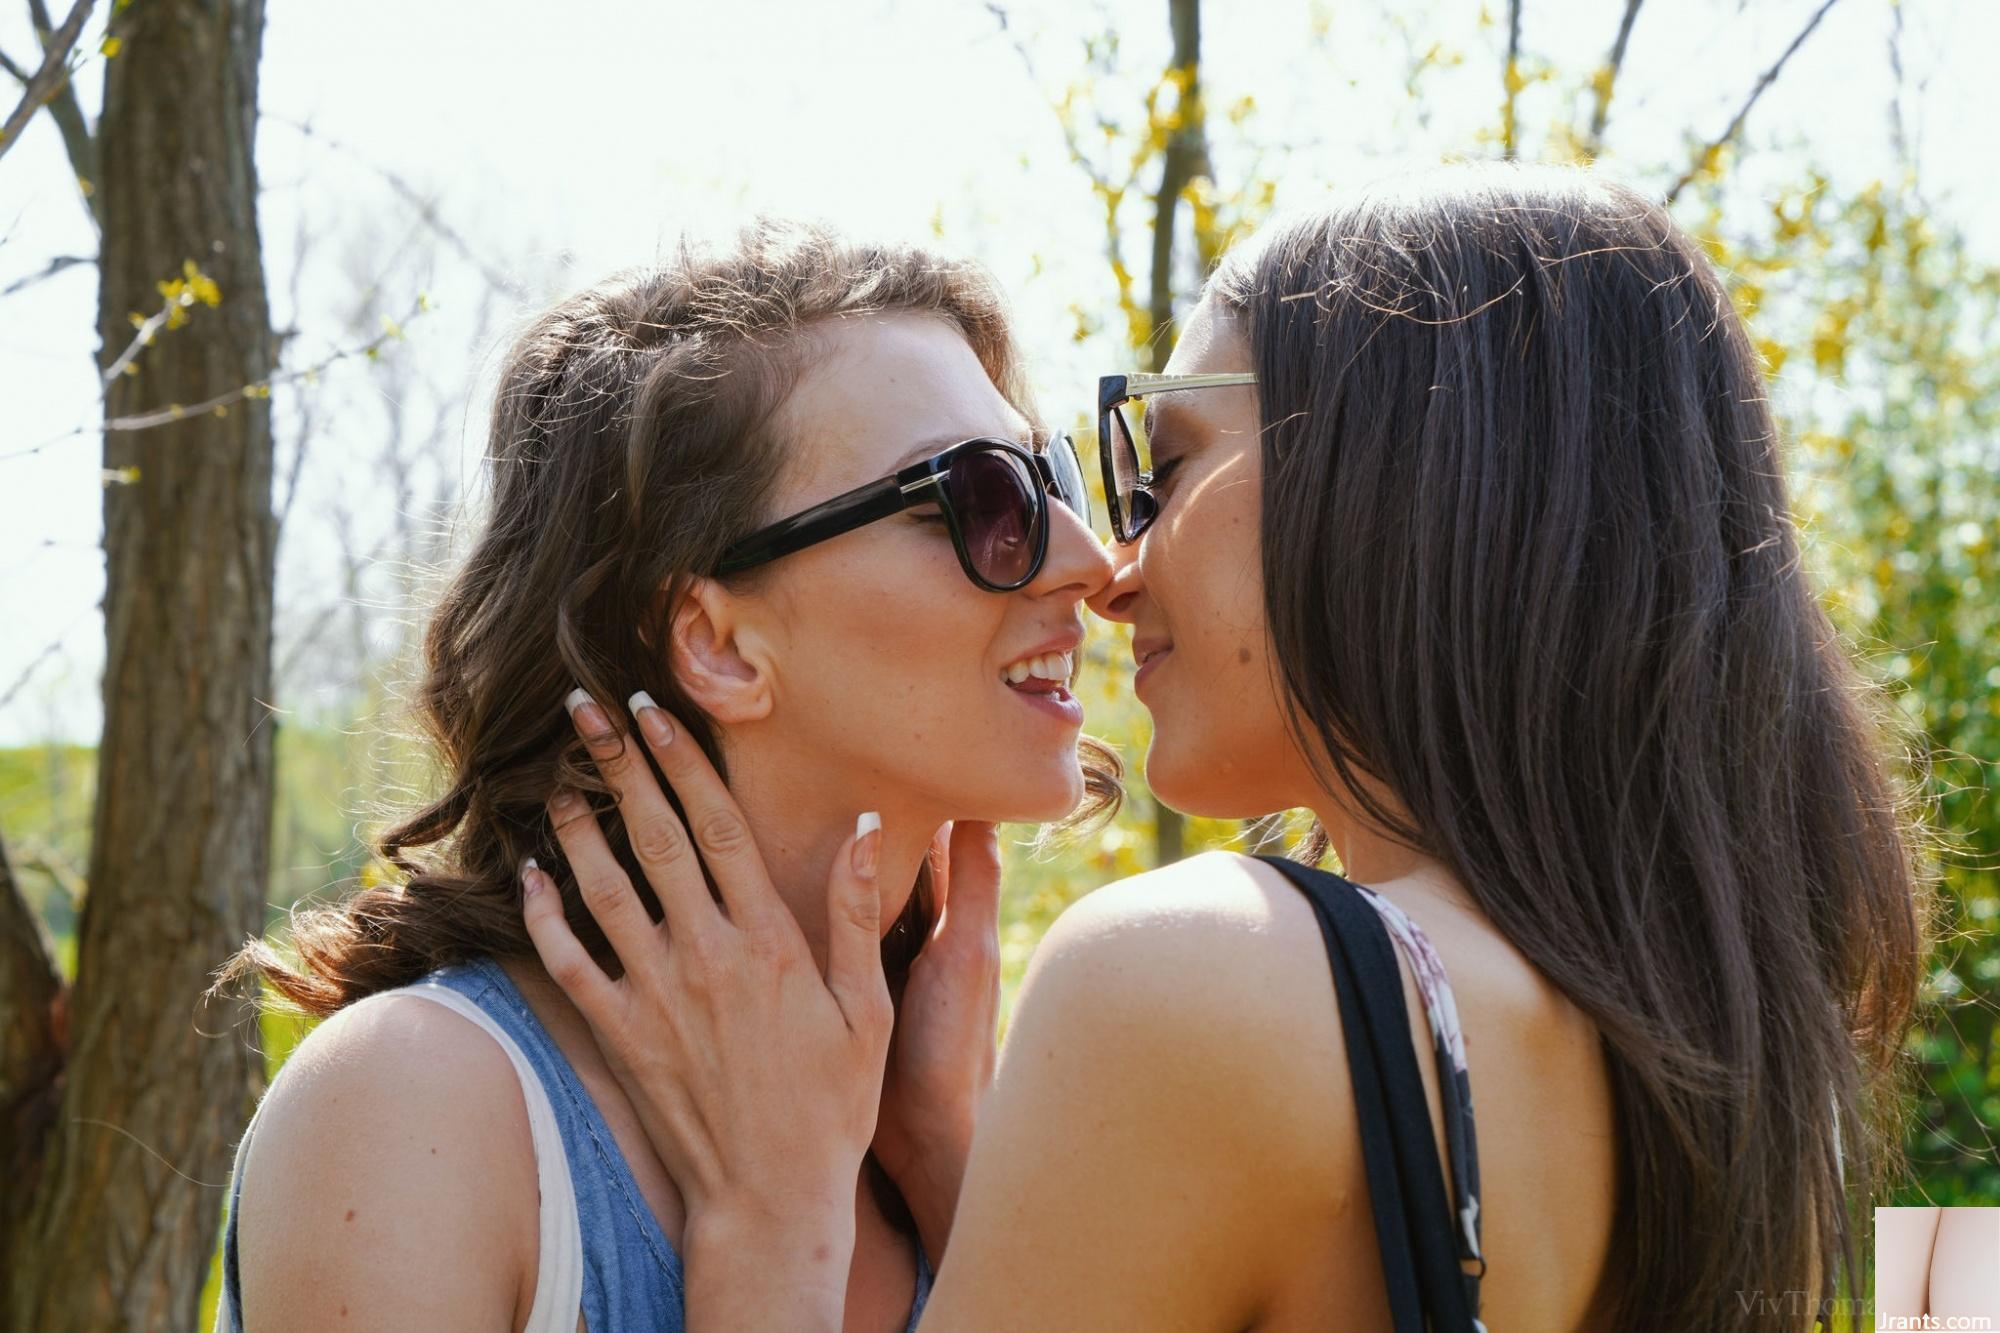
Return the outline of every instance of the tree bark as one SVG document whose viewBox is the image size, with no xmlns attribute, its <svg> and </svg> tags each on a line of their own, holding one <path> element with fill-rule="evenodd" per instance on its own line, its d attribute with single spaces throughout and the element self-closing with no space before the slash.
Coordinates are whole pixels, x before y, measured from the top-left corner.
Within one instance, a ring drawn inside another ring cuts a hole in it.
<svg viewBox="0 0 2000 1333">
<path fill-rule="evenodd" d="M 4 844 L 0 844 L 0 1167 L 9 1186 L 0 1198 L 0 1237 L 17 1222 L 31 1196 L 42 1144 L 60 1089 L 64 988 L 39 920 L 19 891 Z"/>
<path fill-rule="evenodd" d="M 262 1074 L 254 1026 L 242 1024 L 239 997 L 204 998 L 210 974 L 262 921 L 272 790 L 272 722 L 268 715 L 274 529 L 271 507 L 272 440 L 268 401 L 254 395 L 226 410 L 150 430 L 107 434 L 104 465 L 133 479 L 105 490 L 105 717 L 65 1086 L 27 1215 L 5 1246 L 6 1325 L 19 1330 L 192 1329 L 214 1239 L 231 1152 Z M 109 63 L 97 141 L 101 159 L 100 366 L 108 366 L 132 339 L 131 314 L 160 308 L 158 286 L 192 261 L 221 288 L 220 306 L 193 308 L 187 328 L 168 330 L 106 389 L 106 418 L 201 400 L 270 376 L 274 355 L 256 219 L 253 151 L 263 0 L 150 0 L 119 15 L 123 52 Z"/>
<path fill-rule="evenodd" d="M 1200 84 L 1200 0 L 1168 0 L 1173 45 L 1172 68 L 1181 81 L 1176 126 L 1165 145 L 1161 180 L 1156 195 L 1150 266 L 1149 311 L 1152 335 L 1147 346 L 1147 369 L 1159 371 L 1170 353 L 1171 341 L 1162 339 L 1174 319 L 1173 266 L 1177 248 L 1177 219 L 1182 196 L 1195 178 L 1208 172 L 1206 135 Z"/>
<path fill-rule="evenodd" d="M 1176 127 L 1165 146 L 1161 180 L 1155 196 L 1155 216 L 1152 234 L 1149 299 L 1151 333 L 1145 350 L 1147 369 L 1159 371 L 1172 351 L 1169 334 L 1174 316 L 1174 261 L 1177 249 L 1178 215 L 1182 197 L 1193 180 L 1209 170 L 1200 81 L 1200 0 L 1167 0 L 1173 45 L 1172 67 L 1181 79 Z M 1155 865 L 1168 865 L 1184 856 L 1184 816 L 1155 799 Z"/>
</svg>

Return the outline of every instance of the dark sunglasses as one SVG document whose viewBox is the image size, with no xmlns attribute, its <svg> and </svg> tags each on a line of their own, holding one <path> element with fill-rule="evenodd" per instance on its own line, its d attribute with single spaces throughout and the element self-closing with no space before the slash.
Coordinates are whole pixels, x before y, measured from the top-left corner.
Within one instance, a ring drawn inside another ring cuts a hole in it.
<svg viewBox="0 0 2000 1333">
<path fill-rule="evenodd" d="M 1099 379 L 1097 421 L 1100 457 L 1110 523 L 1115 540 L 1123 545 L 1136 541 L 1158 515 L 1159 503 L 1152 490 L 1153 469 L 1145 415 L 1139 400 L 1150 394 L 1195 389 L 1256 384 L 1254 372 L 1200 374 L 1125 374 L 1104 376 Z"/>
<path fill-rule="evenodd" d="M 721 576 L 755 567 L 910 508 L 935 503 L 941 511 L 964 573 L 979 587 L 996 592 L 1014 591 L 1030 583 L 1043 567 L 1049 540 L 1048 498 L 1053 495 L 1089 525 L 1089 499 L 1075 445 L 1066 433 L 1055 433 L 1041 452 L 1004 439 L 978 438 L 961 442 L 887 477 L 842 494 L 750 534 L 729 546 L 711 573 Z"/>
</svg>

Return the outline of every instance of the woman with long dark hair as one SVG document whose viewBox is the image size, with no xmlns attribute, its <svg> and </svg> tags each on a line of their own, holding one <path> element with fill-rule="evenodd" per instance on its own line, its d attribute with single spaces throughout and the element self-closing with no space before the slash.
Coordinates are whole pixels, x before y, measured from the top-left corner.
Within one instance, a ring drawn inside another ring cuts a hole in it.
<svg viewBox="0 0 2000 1333">
<path fill-rule="evenodd" d="M 926 1328 L 1223 1328 L 1806 1329 L 1842 1287 L 1857 1297 L 1868 1196 L 1892 1165 L 1899 1048 L 1916 999 L 1924 911 L 1916 854 L 1876 706 L 1813 597 L 1786 496 L 1782 453 L 1752 344 L 1711 264 L 1655 202 L 1586 170 L 1454 167 L 1378 185 L 1268 229 L 1214 274 L 1162 377 L 1107 377 L 1099 402 L 1118 569 L 1091 607 L 1132 627 L 1138 694 L 1153 718 L 1149 783 L 1174 808 L 1220 818 L 1307 807 L 1321 834 L 1297 861 L 1206 855 L 1091 893 L 1056 922 L 1031 964 L 967 1161 Z M 742 1296 L 828 1262 L 799 1218 L 772 1207 L 770 1146 L 848 1164 L 868 1149 L 868 1128 L 826 1114 L 776 1074 L 828 1049 L 808 1027 L 759 1024 L 754 996 L 804 955 L 756 909 L 768 889 L 739 854 L 712 902 L 690 856 L 659 868 L 665 930 L 620 930 L 624 979 L 611 983 L 575 951 L 546 891 L 527 894 L 530 933 L 646 1106 L 661 1151 L 687 1153 L 734 1248 L 717 1250 L 705 1313 L 732 1329 L 758 1323 Z M 726 811 L 729 798 L 692 750 L 654 752 L 685 802 Z M 729 1066 L 699 1057 L 711 1030 L 763 1058 Z M 846 1046 L 849 1079 L 872 1087 L 882 1054 Z M 1346 877 L 1307 867 L 1330 844 Z M 608 873 L 587 901 L 630 896 Z"/>
</svg>

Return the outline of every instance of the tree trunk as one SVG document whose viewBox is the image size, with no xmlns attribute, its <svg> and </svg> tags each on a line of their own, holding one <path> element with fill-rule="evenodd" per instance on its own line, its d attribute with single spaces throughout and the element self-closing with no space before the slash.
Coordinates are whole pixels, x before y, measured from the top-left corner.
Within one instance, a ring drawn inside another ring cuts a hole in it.
<svg viewBox="0 0 2000 1333">
<path fill-rule="evenodd" d="M 1174 316 L 1174 262 L 1177 246 L 1177 220 L 1183 193 L 1195 178 L 1208 172 L 1207 149 L 1199 81 L 1200 43 L 1200 0 L 1167 0 L 1173 44 L 1172 67 L 1180 81 L 1177 125 L 1164 150 L 1161 182 L 1156 193 L 1150 268 L 1149 305 L 1151 332 L 1145 351 L 1147 369 L 1161 370 L 1172 350 L 1171 328 Z M 1171 864 L 1184 856 L 1184 816 L 1155 799 L 1155 865 Z"/>
<path fill-rule="evenodd" d="M 261 1074 L 261 1053 L 236 997 L 203 998 L 210 974 L 262 921 L 272 789 L 272 724 L 268 711 L 274 538 L 269 401 L 256 397 L 156 429 L 107 433 L 104 466 L 131 479 L 105 490 L 107 657 L 93 837 L 63 1092 L 27 1215 L 5 1246 L 6 1323 L 21 1330 L 191 1329 L 212 1248 L 231 1154 Z M 131 314 L 160 308 L 159 282 L 179 277 L 190 260 L 220 287 L 220 306 L 192 308 L 187 327 L 167 330 L 106 390 L 106 418 L 203 400 L 268 378 L 274 355 L 255 214 L 256 83 L 264 16 L 262 0 L 150 0 L 118 14 L 122 52 L 109 62 L 97 141 L 101 157 L 100 364 L 108 366 L 132 339 Z"/>
<path fill-rule="evenodd" d="M 0 1199 L 0 1237 L 17 1223 L 31 1196 L 43 1141 L 61 1087 L 63 984 L 48 947 L 40 921 L 19 892 L 4 845 L 0 843 L 0 1170 L 4 1170 L 8 1188 Z"/>
</svg>

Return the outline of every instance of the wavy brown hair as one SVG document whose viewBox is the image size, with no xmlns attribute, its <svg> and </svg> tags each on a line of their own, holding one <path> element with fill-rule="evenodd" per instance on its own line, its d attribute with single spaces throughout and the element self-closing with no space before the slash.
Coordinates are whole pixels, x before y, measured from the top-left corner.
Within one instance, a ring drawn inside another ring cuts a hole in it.
<svg viewBox="0 0 2000 1333">
<path fill-rule="evenodd" d="M 1869 1193 L 1894 1166 L 1901 1044 L 1915 1008 L 1930 895 L 1880 700 L 1858 677 L 1803 572 L 1777 431 L 1752 343 L 1712 265 L 1658 204 L 1582 170 L 1453 167 L 1357 192 L 1272 230 L 1216 273 L 1211 295 L 1244 321 L 1261 396 L 1263 570 L 1269 630 L 1302 745 L 1376 825 L 1451 867 L 1498 929 L 1599 1027 L 1621 1122 L 1619 1199 L 1598 1311 L 1606 1329 L 1713 1331 L 1773 1326 L 1770 1314 L 1812 1298 L 1858 1297 Z M 1372 799 L 1359 774 L 1380 782 L 1400 809 Z"/>
<path fill-rule="evenodd" d="M 693 572 L 710 569 L 730 542 L 775 517 L 765 511 L 790 442 L 773 429 L 774 414 L 815 352 L 809 329 L 844 316 L 906 312 L 934 316 L 960 331 L 1003 396 L 1034 420 L 1002 301 L 981 269 L 918 248 L 855 244 L 820 226 L 761 221 L 721 251 L 683 250 L 673 262 L 626 273 L 572 296 L 534 321 L 505 358 L 490 429 L 491 506 L 475 543 L 426 627 L 415 711 L 442 767 L 442 792 L 387 830 L 378 843 L 388 882 L 292 916 L 293 963 L 262 940 L 250 940 L 224 969 L 224 979 L 260 972 L 283 998 L 318 1016 L 472 956 L 530 956 L 516 867 L 531 855 L 559 882 L 570 927 L 608 969 L 617 961 L 580 901 L 544 803 L 562 785 L 592 793 L 610 843 L 651 913 L 660 914 L 610 800 L 562 706 L 577 685 L 604 700 L 647 689 L 726 776 L 713 727 L 666 669 L 669 616 Z M 935 910 L 927 865 L 883 946 L 893 988 L 926 937 Z M 1086 736 L 1079 741 L 1087 798 L 1070 822 L 1107 816 L 1119 802 L 1119 760 L 1104 744 Z"/>
</svg>

